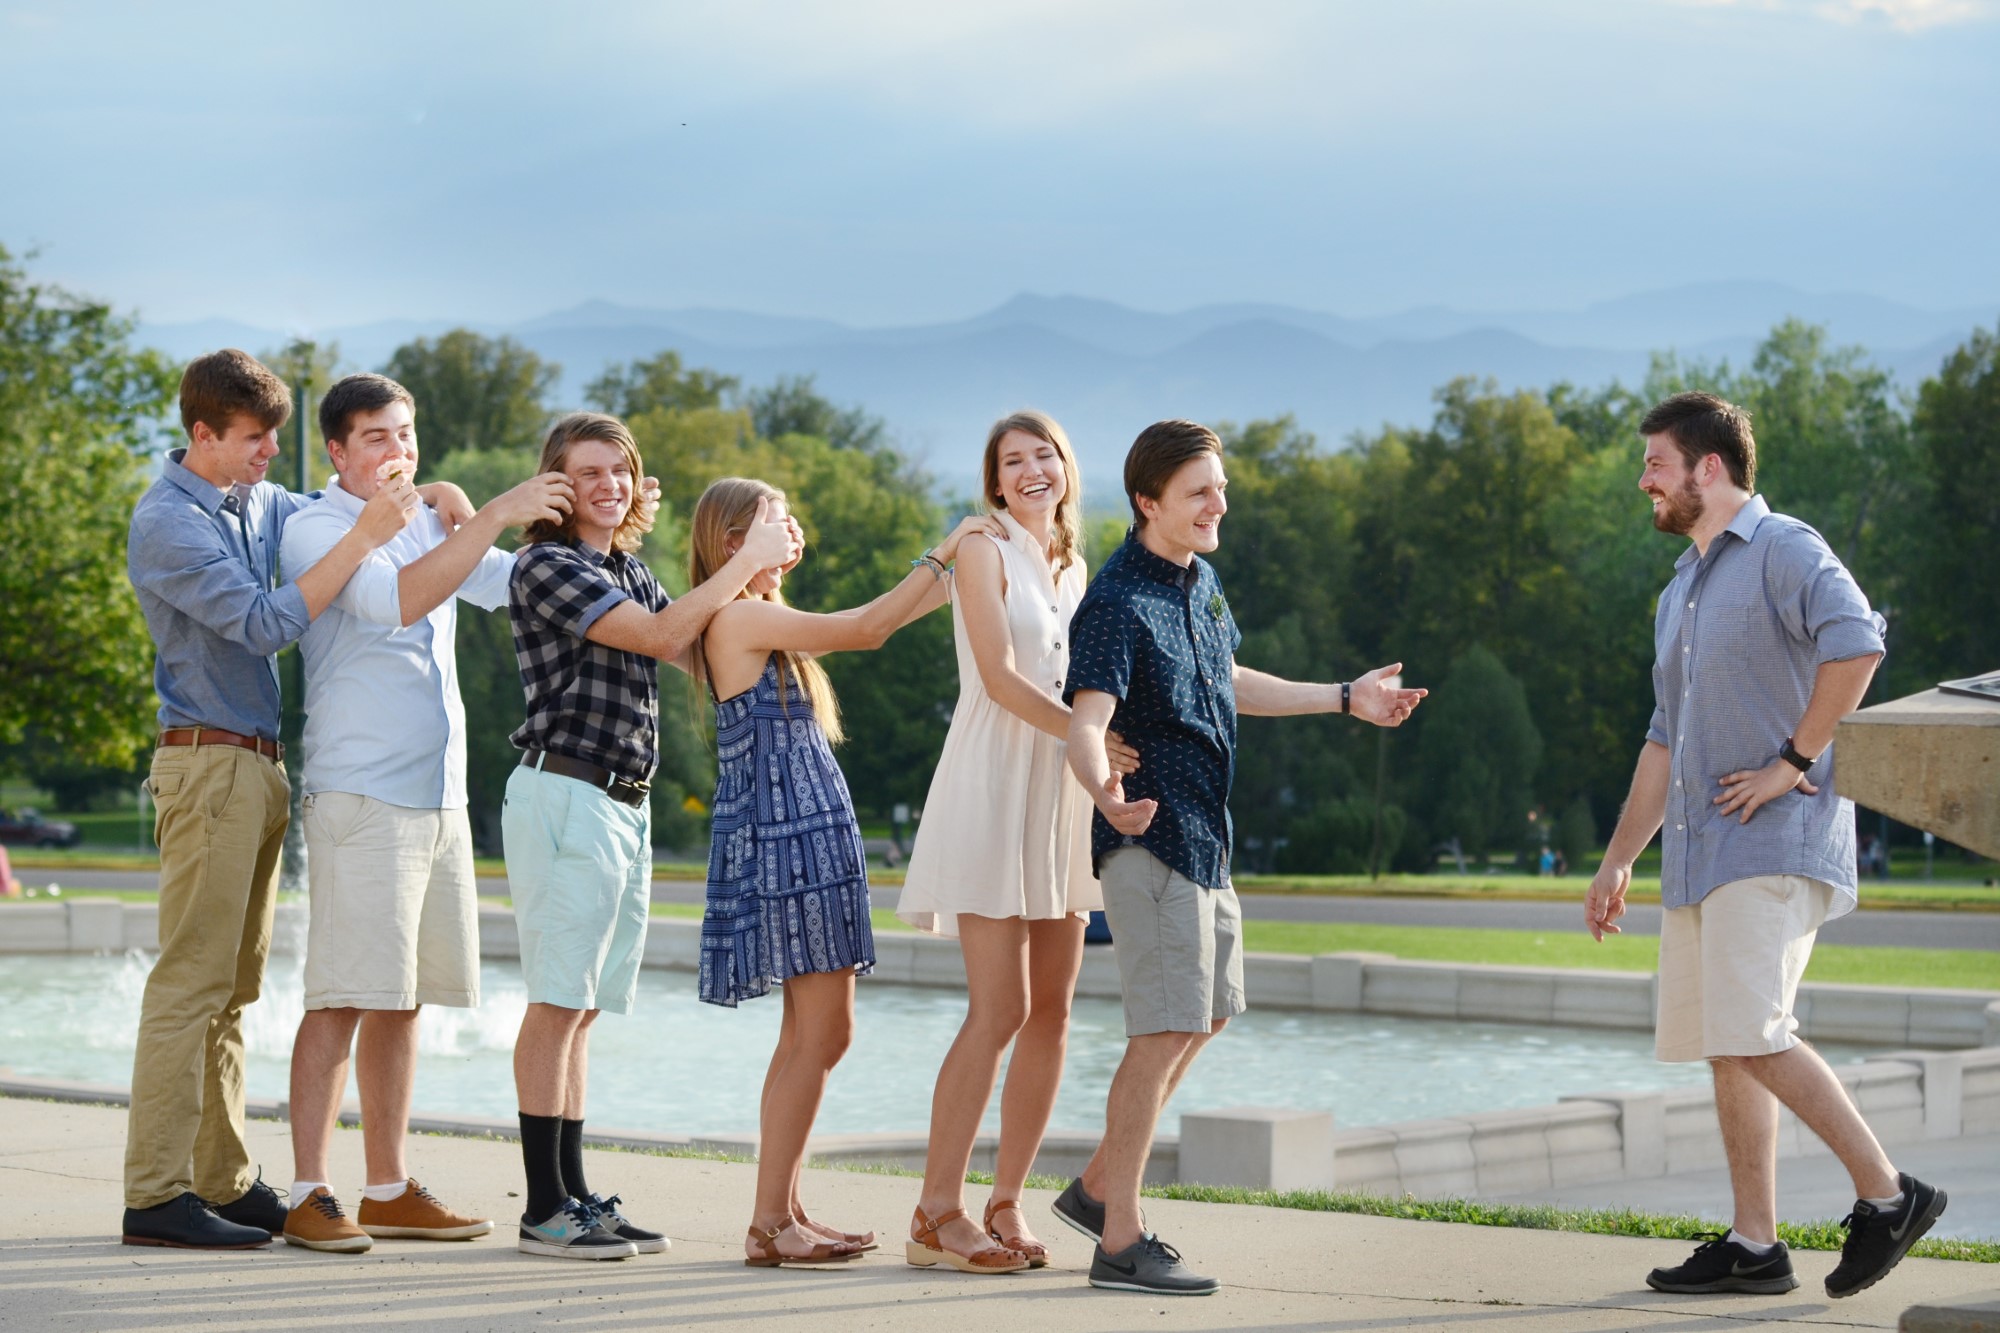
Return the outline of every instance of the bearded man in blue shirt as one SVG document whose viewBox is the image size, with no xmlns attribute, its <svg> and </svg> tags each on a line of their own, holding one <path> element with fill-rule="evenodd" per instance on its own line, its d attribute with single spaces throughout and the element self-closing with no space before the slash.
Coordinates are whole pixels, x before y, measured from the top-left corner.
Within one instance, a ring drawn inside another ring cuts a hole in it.
<svg viewBox="0 0 2000 1333">
<path fill-rule="evenodd" d="M 1617 931 L 1635 858 L 1662 832 L 1662 906 L 1656 1057 L 1664 1061 L 1709 1060 L 1734 1197 L 1733 1225 L 1679 1266 L 1652 1270 L 1647 1283 L 1660 1291 L 1782 1293 L 1798 1287 L 1786 1246 L 1776 1236 L 1776 1155 L 1781 1104 L 1823 1140 L 1850 1173 L 1857 1195 L 1841 1260 L 1824 1281 L 1829 1297 L 1847 1297 L 1878 1282 L 1945 1210 L 1945 1192 L 1895 1169 L 1835 1075 L 1798 1033 L 1792 1005 L 1819 925 L 1857 903 L 1854 806 L 1835 794 L 1832 743 L 1837 721 L 1860 705 L 1884 649 L 1882 620 L 1819 533 L 1756 496 L 1756 450 L 1748 414 L 1712 394 L 1693 392 L 1668 397 L 1641 421 L 1645 457 L 1639 485 L 1652 501 L 1655 528 L 1691 540 L 1656 611 L 1655 708 L 1624 810 L 1586 899 L 1586 926 L 1597 940 Z"/>
</svg>

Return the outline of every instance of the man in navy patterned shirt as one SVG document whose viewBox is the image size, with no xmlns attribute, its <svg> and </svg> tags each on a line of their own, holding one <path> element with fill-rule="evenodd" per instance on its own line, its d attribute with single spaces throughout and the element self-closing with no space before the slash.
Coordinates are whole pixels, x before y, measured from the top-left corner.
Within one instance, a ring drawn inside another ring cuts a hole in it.
<svg viewBox="0 0 2000 1333">
<path fill-rule="evenodd" d="M 680 660 L 714 613 L 769 570 L 789 564 L 799 554 L 796 528 L 759 510 L 736 557 L 704 584 L 672 603 L 635 552 L 652 523 L 651 506 L 636 503 L 642 470 L 636 444 L 623 422 L 603 414 L 576 413 L 556 423 L 545 445 L 539 473 L 562 472 L 574 487 L 575 505 L 565 521 L 533 524 L 513 572 L 509 607 L 529 713 L 512 738 L 524 756 L 507 784 L 502 832 L 529 1002 L 516 1045 L 515 1070 L 528 1195 L 518 1238 L 522 1252 L 583 1259 L 616 1259 L 668 1248 L 665 1236 L 635 1226 L 585 1184 L 581 1158 L 589 1027 L 600 1011 L 630 1012 L 643 953 L 651 876 L 649 785 L 657 764 L 657 663 Z"/>
<path fill-rule="evenodd" d="M 1857 883 L 1853 806 L 1834 792 L 1832 741 L 1837 720 L 1859 706 L 1884 650 L 1882 620 L 1817 531 L 1773 511 L 1755 491 L 1756 452 L 1748 415 L 1711 393 L 1682 393 L 1659 403 L 1639 425 L 1645 448 L 1640 488 L 1652 499 L 1655 528 L 1690 540 L 1656 612 L 1655 710 L 1620 821 L 1587 894 L 1586 925 L 1596 939 L 1617 931 L 1635 858 L 1663 830 L 1656 1057 L 1664 1061 L 1709 1060 L 1734 1197 L 1733 1227 L 1677 1267 L 1652 1270 L 1647 1282 L 1662 1291 L 1784 1293 L 1798 1286 L 1786 1247 L 1776 1234 L 1776 1156 L 1781 1103 L 1824 1141 L 1848 1170 L 1858 1195 L 1841 1261 L 1824 1282 L 1829 1296 L 1846 1297 L 1879 1281 L 1944 1210 L 1944 1192 L 1896 1171 L 1832 1070 L 1798 1035 L 1792 1004 L 1820 924 L 1855 907 Z"/>
<path fill-rule="evenodd" d="M 1202 1046 L 1244 1007 L 1239 909 L 1229 877 L 1231 826 L 1227 804 L 1234 768 L 1237 711 L 1266 716 L 1346 711 L 1378 725 L 1399 726 L 1428 692 L 1398 686 L 1399 664 L 1383 667 L 1347 684 L 1298 684 L 1243 667 L 1233 659 L 1241 638 L 1214 570 L 1198 553 L 1217 550 L 1227 484 L 1217 435 L 1192 421 L 1164 421 L 1142 431 L 1125 460 L 1125 485 L 1136 523 L 1125 544 L 1105 563 L 1080 605 L 1071 625 L 1069 763 L 1095 802 L 1092 853 L 1117 947 L 1129 1045 L 1110 1089 L 1104 1140 L 1089 1166 L 1056 1203 L 1057 1215 L 1098 1242 L 1089 1279 L 1093 1286 L 1158 1294 L 1209 1295 L 1219 1283 L 1188 1271 L 1173 1248 L 1142 1228 L 1138 1193 L 1160 1111 Z M 1110 771 L 1104 733 L 1113 725 L 1145 758 L 1140 770 L 1122 779 Z"/>
</svg>

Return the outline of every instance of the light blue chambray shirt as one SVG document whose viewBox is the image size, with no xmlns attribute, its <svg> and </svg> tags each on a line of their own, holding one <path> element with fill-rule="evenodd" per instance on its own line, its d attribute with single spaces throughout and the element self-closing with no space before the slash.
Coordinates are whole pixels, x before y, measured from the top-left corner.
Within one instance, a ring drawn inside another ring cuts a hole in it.
<svg viewBox="0 0 2000 1333">
<path fill-rule="evenodd" d="M 293 585 L 278 586 L 280 534 L 287 517 L 310 501 L 269 482 L 220 490 L 182 465 L 186 449 L 170 451 L 161 474 L 135 506 L 128 536 L 128 571 L 157 650 L 154 676 L 161 728 L 209 727 L 276 740 L 279 734 L 281 702 L 274 655 L 304 632 L 310 620 L 303 594 Z"/>
<path fill-rule="evenodd" d="M 1821 664 L 1884 652 L 1884 622 L 1822 537 L 1804 522 L 1775 513 L 1760 495 L 1749 500 L 1703 558 L 1692 544 L 1681 556 L 1656 612 L 1655 708 L 1646 739 L 1669 748 L 1672 760 L 1663 831 L 1662 902 L 1669 909 L 1692 905 L 1723 884 L 1762 875 L 1797 874 L 1825 882 L 1836 890 L 1828 919 L 1853 910 L 1858 889 L 1853 803 L 1835 794 L 1833 746 L 1819 755 L 1806 776 L 1820 791 L 1816 797 L 1794 790 L 1762 806 L 1745 825 L 1713 804 L 1724 774 L 1769 765 L 1803 716 Z"/>
<path fill-rule="evenodd" d="M 416 810 L 456 810 L 467 806 L 464 713 L 455 665 L 456 600 L 463 599 L 490 611 L 507 605 L 514 556 L 498 549 L 490 549 L 454 594 L 413 625 L 402 626 L 399 572 L 447 540 L 436 511 L 424 505 L 392 540 L 372 552 L 299 642 L 306 669 L 304 791 L 349 793 Z M 358 522 L 364 503 L 334 481 L 321 498 L 288 521 L 282 540 L 283 568 L 294 579 L 322 559 Z"/>
</svg>

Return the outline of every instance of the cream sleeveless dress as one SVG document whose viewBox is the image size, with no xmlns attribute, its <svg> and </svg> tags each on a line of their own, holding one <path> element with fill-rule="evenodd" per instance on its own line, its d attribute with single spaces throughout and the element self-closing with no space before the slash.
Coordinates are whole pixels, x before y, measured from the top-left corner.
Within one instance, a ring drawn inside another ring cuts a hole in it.
<svg viewBox="0 0 2000 1333">
<path fill-rule="evenodd" d="M 1102 908 L 1102 897 L 1089 857 L 1092 803 L 1066 765 L 1066 743 L 1031 726 L 995 702 L 984 686 L 969 641 L 962 608 L 954 590 L 952 611 L 961 691 L 923 812 L 895 915 L 921 931 L 956 937 L 958 913 L 997 918 L 1053 919 Z M 1079 558 L 1056 581 L 1031 536 L 1010 515 L 998 514 L 1011 539 L 999 546 L 1005 579 L 1004 604 L 1017 671 L 1059 701 L 1068 661 L 1069 624 L 1085 589 L 1086 575 Z"/>
</svg>

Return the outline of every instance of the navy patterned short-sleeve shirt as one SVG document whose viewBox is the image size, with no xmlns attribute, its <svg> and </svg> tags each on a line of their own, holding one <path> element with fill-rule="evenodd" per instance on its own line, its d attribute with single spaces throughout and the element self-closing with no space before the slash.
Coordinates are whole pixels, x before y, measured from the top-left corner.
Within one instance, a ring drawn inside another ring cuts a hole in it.
<svg viewBox="0 0 2000 1333">
<path fill-rule="evenodd" d="M 1101 691 L 1119 699 L 1111 725 L 1143 756 L 1140 769 L 1123 780 L 1127 800 L 1155 799 L 1160 805 L 1148 831 L 1135 837 L 1118 833 L 1099 812 L 1092 812 L 1093 866 L 1119 846 L 1140 845 L 1172 869 L 1208 888 L 1226 885 L 1233 833 L 1228 808 L 1238 730 L 1232 668 L 1241 636 L 1213 568 L 1197 556 L 1185 568 L 1148 550 L 1133 533 L 1102 567 L 1073 616 L 1065 703 L 1082 690 Z"/>
<path fill-rule="evenodd" d="M 607 555 L 582 542 L 544 541 L 525 548 L 517 557 L 510 585 L 509 612 L 517 658 L 526 696 L 527 720 L 509 739 L 518 749 L 547 751 L 596 764 L 631 782 L 649 783 L 658 765 L 658 665 L 654 658 L 589 641 L 585 636 L 599 618 L 621 602 L 632 600 L 650 612 L 663 609 L 670 601 L 650 571 L 635 555 L 615 551 Z"/>
</svg>

